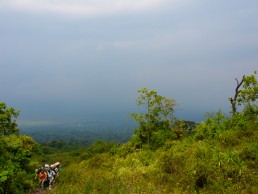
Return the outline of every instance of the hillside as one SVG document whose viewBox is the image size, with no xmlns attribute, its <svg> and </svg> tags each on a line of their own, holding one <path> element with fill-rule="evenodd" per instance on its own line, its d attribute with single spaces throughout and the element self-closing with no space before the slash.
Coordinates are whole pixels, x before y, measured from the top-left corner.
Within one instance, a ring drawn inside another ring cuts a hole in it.
<svg viewBox="0 0 258 194">
<path fill-rule="evenodd" d="M 150 91 L 146 89 L 142 89 L 138 102 L 139 106 L 147 104 L 147 113 L 133 113 L 132 116 L 139 122 L 139 126 L 132 137 L 127 143 L 121 144 L 112 144 L 99 141 L 93 143 L 89 149 L 73 152 L 48 155 L 52 159 L 62 159 L 64 169 L 56 185 L 55 193 L 175 193 L 255 193 L 258 189 L 258 170 L 257 166 L 258 158 L 258 129 L 257 116 L 258 110 L 255 104 L 247 104 L 241 112 L 233 113 L 231 117 L 227 118 L 221 111 L 206 114 L 206 120 L 196 126 L 193 125 L 187 126 L 186 122 L 168 117 L 173 110 L 175 104 L 173 99 L 168 99 L 158 95 L 155 91 Z"/>
<path fill-rule="evenodd" d="M 176 103 L 174 99 L 161 96 L 155 91 L 145 88 L 138 90 L 137 106 L 145 107 L 145 111 L 134 113 L 130 115 L 138 124 L 129 140 L 125 143 L 110 141 L 96 140 L 86 148 L 74 147 L 70 144 L 65 144 L 70 150 L 59 146 L 64 142 L 56 141 L 44 145 L 36 143 L 32 137 L 20 134 L 16 121 L 19 111 L 6 107 L 5 103 L 0 103 L 0 193 L 32 193 L 40 186 L 35 175 L 35 168 L 50 179 L 52 173 L 47 164 L 53 164 L 61 161 L 62 167 L 51 192 L 47 190 L 43 193 L 56 193 L 60 194 L 71 193 L 256 193 L 258 189 L 258 107 L 257 103 L 258 86 L 254 75 L 246 76 L 238 85 L 234 98 L 229 98 L 232 106 L 231 116 L 227 117 L 220 111 L 205 114 L 206 120 L 198 124 L 177 119 L 174 115 Z M 243 82 L 241 92 L 237 91 Z"/>
<path fill-rule="evenodd" d="M 62 158 L 64 166 L 64 170 L 57 183 L 55 193 L 162 193 L 191 193 L 195 192 L 206 193 L 255 193 L 258 189 L 258 170 L 257 166 L 258 160 L 258 131 L 257 120 L 244 123 L 238 122 L 234 119 L 228 119 L 224 118 L 218 124 L 216 118 L 209 118 L 197 127 L 192 135 L 179 139 L 169 140 L 161 147 L 157 149 L 152 149 L 146 146 L 139 149 L 135 149 L 132 141 L 122 145 L 112 147 L 108 150 L 104 149 L 105 145 L 95 145 L 95 151 L 89 150 L 81 151 L 77 156 L 69 154 Z"/>
</svg>

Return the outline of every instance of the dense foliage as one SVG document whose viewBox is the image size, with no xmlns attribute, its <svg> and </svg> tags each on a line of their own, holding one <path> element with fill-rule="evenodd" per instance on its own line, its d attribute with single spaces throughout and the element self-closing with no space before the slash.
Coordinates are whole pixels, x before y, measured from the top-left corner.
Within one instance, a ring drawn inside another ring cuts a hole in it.
<svg viewBox="0 0 258 194">
<path fill-rule="evenodd" d="M 258 158 L 258 132 L 257 119 L 251 118 L 244 113 L 240 113 L 232 118 L 226 118 L 224 114 L 220 112 L 209 115 L 206 120 L 198 125 L 191 135 L 186 136 L 180 140 L 176 139 L 168 139 L 163 146 L 156 149 L 152 149 L 146 147 L 135 149 L 131 141 L 125 144 L 120 145 L 114 145 L 108 149 L 104 142 L 95 144 L 97 152 L 93 152 L 89 150 L 83 150 L 66 166 L 59 183 L 57 187 L 56 193 L 165 193 L 191 193 L 195 192 L 208 193 L 256 193 L 258 186 L 258 170 L 257 166 Z"/>
<path fill-rule="evenodd" d="M 22 193 L 29 190 L 33 185 L 33 181 L 29 173 L 33 170 L 30 165 L 30 159 L 37 147 L 36 143 L 31 137 L 27 136 L 21 136 L 20 137 L 15 118 L 19 115 L 19 112 L 14 110 L 13 108 L 7 108 L 5 104 L 1 102 L 0 105 L 0 167 L 0 193 Z"/>
</svg>

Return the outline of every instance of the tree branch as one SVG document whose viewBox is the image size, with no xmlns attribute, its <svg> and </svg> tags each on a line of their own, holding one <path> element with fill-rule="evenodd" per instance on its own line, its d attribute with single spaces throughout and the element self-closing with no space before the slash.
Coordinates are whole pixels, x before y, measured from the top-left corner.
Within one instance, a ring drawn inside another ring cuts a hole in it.
<svg viewBox="0 0 258 194">
<path fill-rule="evenodd" d="M 239 84 L 239 82 L 237 78 L 235 79 L 237 83 L 237 88 L 236 86 L 234 98 L 229 98 L 229 99 L 231 103 L 233 114 L 236 113 L 236 105 L 238 94 L 242 91 L 240 90 L 239 89 L 243 83 L 245 76 L 244 74 L 241 80 Z"/>
</svg>

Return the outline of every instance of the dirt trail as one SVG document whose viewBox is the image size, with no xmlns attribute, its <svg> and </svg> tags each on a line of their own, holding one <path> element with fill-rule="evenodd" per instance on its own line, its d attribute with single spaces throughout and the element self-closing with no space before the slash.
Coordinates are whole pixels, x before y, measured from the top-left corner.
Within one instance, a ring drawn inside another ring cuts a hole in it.
<svg viewBox="0 0 258 194">
<path fill-rule="evenodd" d="M 46 193 L 49 194 L 53 192 L 54 192 L 55 188 L 51 189 L 53 190 L 49 190 L 47 189 L 43 190 L 40 188 L 36 188 L 35 190 L 30 193 L 31 194 L 42 194 Z"/>
<path fill-rule="evenodd" d="M 30 193 L 33 194 L 43 194 L 44 192 L 45 191 L 40 188 L 36 188 L 33 192 Z"/>
</svg>

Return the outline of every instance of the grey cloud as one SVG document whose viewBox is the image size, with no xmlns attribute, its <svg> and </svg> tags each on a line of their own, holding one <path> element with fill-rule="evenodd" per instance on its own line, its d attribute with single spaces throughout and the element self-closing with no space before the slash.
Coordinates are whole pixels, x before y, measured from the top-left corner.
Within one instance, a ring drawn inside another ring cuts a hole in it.
<svg viewBox="0 0 258 194">
<path fill-rule="evenodd" d="M 75 20 L 46 14 L 24 13 L 13 11 L 4 11 L 0 13 L 0 24 L 2 28 L 0 35 L 0 66 L 1 70 L 0 85 L 2 93 L 1 99 L 11 105 L 22 109 L 22 118 L 73 118 L 86 115 L 92 112 L 98 113 L 112 111 L 122 111 L 127 112 L 135 108 L 136 90 L 143 87 L 157 90 L 162 95 L 174 98 L 178 101 L 180 110 L 178 114 L 186 118 L 200 118 L 204 112 L 217 110 L 221 108 L 228 112 L 230 107 L 227 98 L 233 94 L 235 85 L 235 77 L 240 77 L 244 74 L 251 74 L 257 67 L 258 37 L 256 3 L 246 3 L 239 1 L 231 6 L 223 1 L 184 1 L 181 7 L 167 5 L 162 11 L 126 13 L 87 19 L 82 18 Z"/>
</svg>

